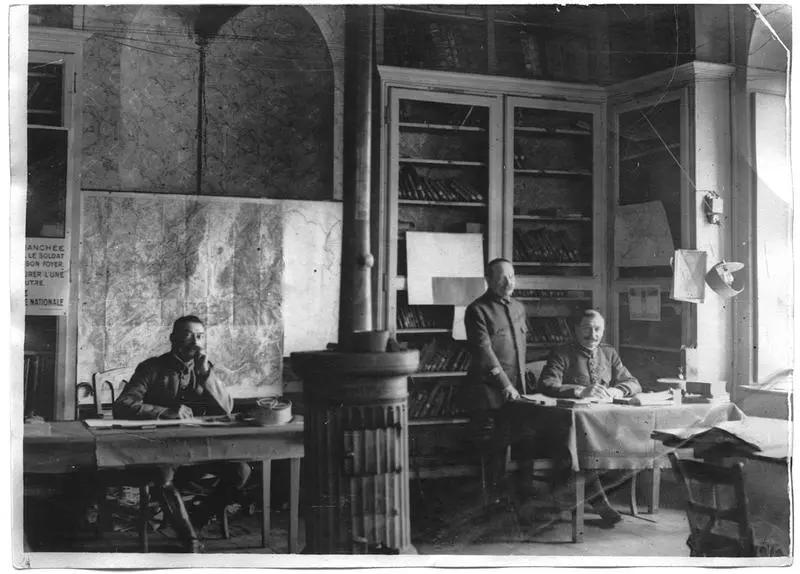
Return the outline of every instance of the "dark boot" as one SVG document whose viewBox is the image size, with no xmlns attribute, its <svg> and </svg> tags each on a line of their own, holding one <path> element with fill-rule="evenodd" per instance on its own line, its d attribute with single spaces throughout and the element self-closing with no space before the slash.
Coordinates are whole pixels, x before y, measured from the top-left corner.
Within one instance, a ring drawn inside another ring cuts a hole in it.
<svg viewBox="0 0 800 574">
<path fill-rule="evenodd" d="M 604 526 L 610 528 L 622 520 L 621 514 L 611 507 L 604 489 L 597 473 L 591 473 L 586 479 L 585 488 L 586 498 L 586 502 L 591 505 L 594 511 L 600 515 Z"/>
<path fill-rule="evenodd" d="M 196 523 L 198 532 L 215 516 L 220 525 L 223 538 L 230 538 L 227 510 L 228 505 L 243 501 L 244 488 L 251 474 L 251 467 L 246 462 L 228 462 L 215 465 L 208 471 L 218 477 L 216 485 L 203 504 Z"/>
<path fill-rule="evenodd" d="M 225 484 L 221 481 L 206 498 L 195 517 L 197 526 L 197 532 L 201 531 L 215 516 L 220 525 L 222 537 L 226 539 L 230 538 L 227 516 L 227 506 L 239 500 L 239 491 L 229 485 Z"/>
<path fill-rule="evenodd" d="M 506 458 L 505 451 L 494 452 L 489 455 L 488 466 L 489 498 L 490 507 L 500 510 L 504 510 L 508 508 L 510 504 L 510 494 L 506 471 Z"/>
<path fill-rule="evenodd" d="M 199 552 L 202 548 L 179 491 L 172 483 L 170 483 L 161 487 L 160 492 L 161 503 L 165 518 L 175 531 L 185 551 L 194 553 Z"/>
</svg>

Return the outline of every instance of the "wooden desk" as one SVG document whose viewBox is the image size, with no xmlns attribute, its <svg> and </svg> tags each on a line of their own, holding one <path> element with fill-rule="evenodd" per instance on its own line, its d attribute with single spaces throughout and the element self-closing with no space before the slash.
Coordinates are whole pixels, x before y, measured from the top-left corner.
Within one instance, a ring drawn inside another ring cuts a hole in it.
<svg viewBox="0 0 800 574">
<path fill-rule="evenodd" d="M 24 425 L 23 467 L 25 473 L 52 474 L 75 472 L 79 470 L 98 470 L 157 464 L 187 465 L 206 462 L 235 460 L 256 461 L 261 465 L 263 502 L 262 545 L 267 548 L 270 521 L 271 460 L 290 459 L 290 498 L 289 553 L 297 552 L 299 505 L 300 462 L 304 455 L 303 422 L 264 427 L 252 426 L 217 427 L 172 427 L 149 429 L 87 429 L 83 422 L 49 422 L 45 425 Z"/>
<path fill-rule="evenodd" d="M 637 473 L 647 469 L 652 473 L 650 511 L 656 512 L 659 504 L 660 470 L 670 465 L 666 455 L 670 449 L 653 440 L 650 435 L 656 427 L 671 428 L 690 425 L 704 418 L 712 408 L 719 409 L 721 418 L 732 419 L 742 416 L 736 405 L 687 404 L 672 406 L 634 406 L 607 404 L 598 404 L 582 408 L 565 408 L 515 401 L 506 406 L 513 430 L 522 435 L 528 432 L 541 438 L 537 443 L 541 458 L 569 458 L 575 479 L 575 496 L 572 511 L 572 542 L 582 542 L 584 530 L 584 499 L 585 475 L 592 470 L 630 470 Z M 634 503 L 631 511 L 636 512 Z"/>
</svg>

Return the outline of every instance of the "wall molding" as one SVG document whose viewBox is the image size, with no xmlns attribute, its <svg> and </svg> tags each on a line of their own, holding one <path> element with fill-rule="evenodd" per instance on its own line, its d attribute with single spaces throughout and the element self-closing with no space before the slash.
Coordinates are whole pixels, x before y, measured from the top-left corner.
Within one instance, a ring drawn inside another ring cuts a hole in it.
<svg viewBox="0 0 800 574">
<path fill-rule="evenodd" d="M 416 84 L 414 88 L 432 90 L 462 91 L 470 94 L 495 95 L 499 93 L 515 96 L 552 98 L 562 100 L 577 100 L 583 102 L 605 102 L 607 97 L 606 89 L 598 85 L 529 79 L 503 76 L 406 68 L 380 65 L 378 69 L 381 80 L 388 85 L 399 84 L 408 87 L 410 83 Z"/>
<path fill-rule="evenodd" d="M 676 67 L 667 69 L 608 86 L 607 92 L 610 99 L 621 100 L 629 99 L 629 94 L 641 94 L 649 90 L 663 89 L 663 86 L 679 87 L 693 81 L 698 82 L 702 81 L 727 80 L 732 76 L 736 68 L 732 65 L 698 61 L 693 61 Z"/>
</svg>

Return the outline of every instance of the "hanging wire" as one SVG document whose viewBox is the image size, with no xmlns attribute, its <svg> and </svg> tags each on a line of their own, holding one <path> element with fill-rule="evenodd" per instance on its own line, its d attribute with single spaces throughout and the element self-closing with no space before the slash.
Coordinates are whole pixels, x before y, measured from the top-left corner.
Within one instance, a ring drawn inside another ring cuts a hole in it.
<svg viewBox="0 0 800 574">
<path fill-rule="evenodd" d="M 674 60 L 672 68 L 672 73 L 659 99 L 646 110 L 640 108 L 638 112 L 658 139 L 661 144 L 674 162 L 685 176 L 691 185 L 693 190 L 697 191 L 694 180 L 682 164 L 679 158 L 675 155 L 667 142 L 648 116 L 660 105 L 666 97 L 677 73 L 679 53 L 679 21 L 676 5 L 673 9 L 673 14 L 675 26 L 675 41 Z M 629 101 L 636 101 L 636 96 L 630 92 L 622 91 L 623 96 Z"/>
<path fill-rule="evenodd" d="M 183 46 L 165 42 L 128 38 L 124 36 L 113 36 L 106 34 L 97 34 L 97 36 L 115 44 L 136 50 L 181 60 L 189 60 L 199 53 L 199 49 L 192 46 Z M 276 72 L 289 70 L 288 66 L 296 66 L 298 60 L 290 57 L 251 55 L 247 64 L 248 69 Z M 306 67 L 292 69 L 291 71 L 307 73 L 329 73 L 333 70 L 332 66 L 317 68 Z M 186 54 L 178 54 L 160 49 L 153 49 L 139 45 L 130 44 L 126 42 L 136 42 L 157 47 L 166 46 L 176 50 L 187 50 Z M 227 59 L 222 56 L 207 53 L 208 62 L 227 63 Z M 271 65 L 261 65 L 253 64 L 254 59 L 273 63 Z"/>
<path fill-rule="evenodd" d="M 673 12 L 675 28 L 675 47 L 672 74 L 664 89 L 664 91 L 661 97 L 650 109 L 651 111 L 657 107 L 662 102 L 674 80 L 677 71 L 679 54 L 679 24 L 678 19 L 677 6 L 673 6 Z M 643 111 L 641 115 L 645 115 Z"/>
</svg>

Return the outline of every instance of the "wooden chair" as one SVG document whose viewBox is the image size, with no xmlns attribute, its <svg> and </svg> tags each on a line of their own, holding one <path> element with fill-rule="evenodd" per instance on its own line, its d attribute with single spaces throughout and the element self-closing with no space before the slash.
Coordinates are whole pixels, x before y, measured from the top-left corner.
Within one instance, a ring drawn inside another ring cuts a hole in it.
<svg viewBox="0 0 800 574">
<path fill-rule="evenodd" d="M 77 383 L 75 391 L 75 416 L 77 420 L 84 420 L 88 418 L 111 418 L 111 408 L 117 395 L 132 374 L 133 368 L 119 368 L 108 371 L 95 373 L 92 378 L 92 383 L 83 382 Z M 102 470 L 97 473 L 97 482 L 96 487 L 100 493 L 98 503 L 98 516 L 95 533 L 100 538 L 103 534 L 103 522 L 110 514 L 105 493 L 106 487 L 129 486 L 139 489 L 139 513 L 137 526 L 139 533 L 141 551 L 147 553 L 149 549 L 150 490 L 152 481 L 136 472 L 130 472 L 118 470 Z"/>
<path fill-rule="evenodd" d="M 673 452 L 668 454 L 673 470 L 685 487 L 687 498 L 687 513 L 690 529 L 690 534 L 687 543 L 690 549 L 690 556 L 707 557 L 755 557 L 757 551 L 753 531 L 748 519 L 748 504 L 744 486 L 742 462 L 728 467 L 719 466 L 697 460 L 681 459 Z"/>
<path fill-rule="evenodd" d="M 94 373 L 92 377 L 92 385 L 95 403 L 96 414 L 101 418 L 113 418 L 112 407 L 115 400 L 131 377 L 135 369 L 132 367 L 122 367 Z"/>
</svg>

